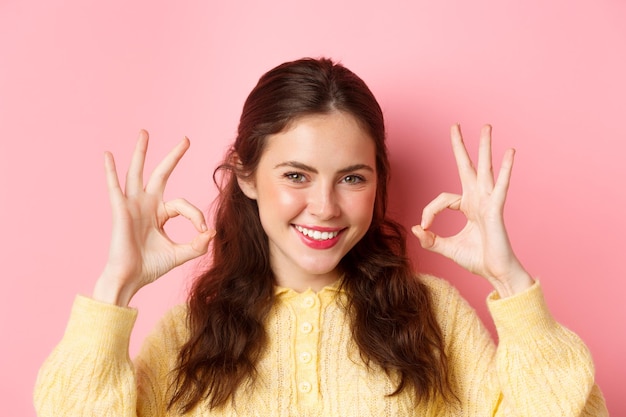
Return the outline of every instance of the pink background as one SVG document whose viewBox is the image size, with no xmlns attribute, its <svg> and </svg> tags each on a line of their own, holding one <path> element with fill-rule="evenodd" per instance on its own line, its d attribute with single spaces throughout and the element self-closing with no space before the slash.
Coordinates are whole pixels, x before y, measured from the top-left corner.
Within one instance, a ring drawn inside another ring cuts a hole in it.
<svg viewBox="0 0 626 417">
<path fill-rule="evenodd" d="M 2 344 L 0 389 L 3 416 L 33 416 L 31 394 L 38 367 L 62 335 L 74 294 L 89 294 L 106 258 L 110 220 L 102 166 L 104 149 L 114 151 L 120 167 L 126 167 L 139 128 L 148 128 L 152 136 L 149 167 L 184 135 L 192 139 L 192 148 L 169 183 L 168 197 L 183 196 L 205 209 L 216 193 L 211 182 L 212 170 L 233 138 L 242 102 L 261 74 L 278 63 L 304 56 L 330 56 L 342 61 L 365 79 L 381 102 L 387 117 L 393 170 L 392 209 L 406 226 L 418 222 L 422 207 L 440 191 L 458 191 L 458 182 L 448 142 L 448 126 L 459 121 L 473 150 L 481 123 L 493 123 L 497 158 L 507 147 L 516 146 L 518 153 L 506 216 L 515 248 L 528 269 L 541 279 L 554 316 L 583 337 L 595 357 L 598 378 L 613 416 L 626 415 L 623 385 L 626 374 L 626 301 L 626 219 L 626 163 L 626 3 L 618 0 L 576 1 L 399 1 L 372 2 L 335 0 L 251 2 L 202 1 L 168 2 L 111 0 L 107 2 L 2 0 L 0 4 L 0 172 L 3 284 L 0 306 Z M 134 303 L 140 310 L 132 353 L 164 310 L 185 297 L 187 265 L 136 296 Z M 484 305 L 489 286 L 442 259 L 415 249 L 420 268 L 446 277 L 456 284 L 491 327 Z M 458 227 L 458 217 L 449 216 L 438 224 L 443 233 Z M 191 230 L 181 222 L 173 222 L 172 234 L 185 239 Z"/>
</svg>

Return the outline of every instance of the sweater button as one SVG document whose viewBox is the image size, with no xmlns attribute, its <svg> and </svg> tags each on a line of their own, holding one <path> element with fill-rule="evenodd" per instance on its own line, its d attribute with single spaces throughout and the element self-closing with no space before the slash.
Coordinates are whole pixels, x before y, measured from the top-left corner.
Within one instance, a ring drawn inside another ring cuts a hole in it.
<svg viewBox="0 0 626 417">
<path fill-rule="evenodd" d="M 303 322 L 301 326 L 301 332 L 305 334 L 310 334 L 313 329 L 313 325 L 309 322 Z"/>
<path fill-rule="evenodd" d="M 313 307 L 315 304 L 315 298 L 311 296 L 307 296 L 303 301 L 303 306 L 309 308 Z"/>
<path fill-rule="evenodd" d="M 310 383 L 305 381 L 299 384 L 299 391 L 303 393 L 308 393 L 311 391 L 312 387 Z"/>
<path fill-rule="evenodd" d="M 304 363 L 309 363 L 312 359 L 312 354 L 308 352 L 301 352 L 299 356 L 301 362 Z"/>
</svg>

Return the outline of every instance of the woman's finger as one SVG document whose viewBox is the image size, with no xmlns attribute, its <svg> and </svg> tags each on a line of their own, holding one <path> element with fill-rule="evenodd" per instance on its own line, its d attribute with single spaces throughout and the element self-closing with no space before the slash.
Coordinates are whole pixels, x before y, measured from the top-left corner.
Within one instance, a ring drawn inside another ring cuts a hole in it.
<svg viewBox="0 0 626 417">
<path fill-rule="evenodd" d="M 199 233 L 195 236 L 191 242 L 183 244 L 177 243 L 174 244 L 175 258 L 175 265 L 177 266 L 206 253 L 210 242 L 215 235 L 215 230 L 208 230 L 202 211 L 184 199 L 180 198 L 163 203 L 168 219 L 181 215 L 189 220 L 194 226 Z"/>
<path fill-rule="evenodd" d="M 152 173 L 146 187 L 146 192 L 158 195 L 162 195 L 169 177 L 178 163 L 189 147 L 190 145 L 189 139 L 185 137 L 182 141 L 177 144 L 156 167 Z"/>
<path fill-rule="evenodd" d="M 139 134 L 139 135 L 126 176 L 125 191 L 125 195 L 135 195 L 143 191 L 143 173 L 146 154 L 147 152 L 149 136 L 147 131 L 142 129 Z"/>
<path fill-rule="evenodd" d="M 481 130 L 479 145 L 479 153 L 477 169 L 477 175 L 478 187 L 483 191 L 489 193 L 492 191 L 494 184 L 491 141 L 491 133 L 492 129 L 490 125 L 485 125 Z"/>
<path fill-rule="evenodd" d="M 198 232 L 206 232 L 208 229 L 204 215 L 201 210 L 184 199 L 180 198 L 163 203 L 168 219 L 181 215 L 190 221 L 194 226 Z"/>
<path fill-rule="evenodd" d="M 420 225 L 423 229 L 428 229 L 432 224 L 436 215 L 446 209 L 460 210 L 461 196 L 457 194 L 447 193 L 442 193 L 424 207 L 422 214 L 422 219 Z"/>
<path fill-rule="evenodd" d="M 419 225 L 417 225 L 412 227 L 411 231 L 419 240 L 421 247 L 432 252 L 437 253 L 448 258 L 453 259 L 453 254 L 456 247 L 453 237 L 443 237 L 423 228 Z"/>
<path fill-rule="evenodd" d="M 416 225 L 411 228 L 412 232 L 418 239 L 422 248 L 429 250 L 432 250 L 438 237 L 432 232 L 423 228 L 421 225 Z"/>
<path fill-rule="evenodd" d="M 216 234 L 215 230 L 208 230 L 196 235 L 194 239 L 189 244 L 179 244 L 175 246 L 176 256 L 176 262 L 178 266 L 186 262 L 204 254 L 208 252 L 208 247 L 210 242 Z"/>
<path fill-rule="evenodd" d="M 110 201 L 112 206 L 115 206 L 123 197 L 123 192 L 121 189 L 118 177 L 115 163 L 113 155 L 109 152 L 105 152 L 105 158 L 104 162 L 105 168 L 105 174 L 108 192 Z"/>
<path fill-rule="evenodd" d="M 514 160 L 515 153 L 515 149 L 510 149 L 505 152 L 502 163 L 494 188 L 492 195 L 500 207 L 503 207 L 506 199 L 510 182 Z"/>
<path fill-rule="evenodd" d="M 460 125 L 456 124 L 451 127 L 451 140 L 453 152 L 456 162 L 462 186 L 464 190 L 469 189 L 471 184 L 476 180 L 476 172 L 463 141 Z"/>
</svg>

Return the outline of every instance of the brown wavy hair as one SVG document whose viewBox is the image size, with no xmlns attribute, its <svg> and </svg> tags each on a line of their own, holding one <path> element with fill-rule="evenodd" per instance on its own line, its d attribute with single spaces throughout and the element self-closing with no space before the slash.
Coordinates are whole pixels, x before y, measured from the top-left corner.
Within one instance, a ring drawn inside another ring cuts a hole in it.
<svg viewBox="0 0 626 417">
<path fill-rule="evenodd" d="M 428 290 L 415 276 L 406 253 L 406 232 L 400 225 L 386 217 L 389 164 L 385 142 L 385 126 L 381 108 L 368 87 L 358 76 L 343 66 L 328 59 L 306 58 L 280 65 L 262 76 L 244 104 L 235 142 L 214 174 L 214 180 L 221 190 L 215 205 L 215 225 L 217 233 L 213 241 L 211 267 L 195 280 L 189 295 L 188 321 L 190 337 L 180 352 L 170 404 L 185 412 L 206 399 L 212 409 L 226 404 L 243 380 L 255 376 L 255 364 L 266 345 L 265 320 L 273 304 L 275 279 L 270 264 L 268 239 L 261 225 L 256 201 L 245 196 L 236 180 L 253 175 L 264 149 L 267 137 L 280 132 L 290 123 L 301 116 L 327 113 L 339 110 L 354 115 L 376 144 L 377 191 L 372 222 L 366 234 L 340 262 L 339 267 L 344 274 L 341 285 L 348 295 L 346 308 L 351 320 L 353 337 L 365 362 L 377 364 L 387 372 L 400 376 L 394 395 L 410 387 L 420 401 L 448 393 L 447 366 L 442 335 L 433 313 Z"/>
</svg>

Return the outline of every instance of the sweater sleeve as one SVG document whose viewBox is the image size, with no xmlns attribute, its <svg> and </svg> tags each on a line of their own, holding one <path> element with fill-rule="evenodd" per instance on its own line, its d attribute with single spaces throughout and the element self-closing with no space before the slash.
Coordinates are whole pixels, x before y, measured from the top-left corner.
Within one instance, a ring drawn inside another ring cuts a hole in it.
<svg viewBox="0 0 626 417">
<path fill-rule="evenodd" d="M 496 374 L 502 390 L 502 404 L 497 415 L 598 416 L 608 416 L 604 400 L 600 391 L 594 381 L 595 372 L 590 352 L 578 336 L 555 321 L 547 307 L 538 281 L 528 290 L 515 296 L 501 300 L 495 292 L 488 297 L 488 306 L 495 324 L 499 341 L 496 357 Z"/>
<path fill-rule="evenodd" d="M 75 300 L 64 336 L 40 369 L 35 386 L 34 401 L 38 417 L 57 417 L 102 416 L 135 417 L 137 392 L 133 368 L 128 351 L 130 336 L 137 314 L 137 310 L 101 303 L 79 295 Z"/>
<path fill-rule="evenodd" d="M 178 355 L 182 345 L 189 338 L 185 320 L 186 312 L 184 305 L 178 305 L 165 314 L 156 327 L 143 342 L 140 352 L 134 361 L 138 395 L 137 404 L 137 413 L 139 417 L 161 417 L 168 415 L 167 410 L 171 394 L 169 390 L 172 384 L 173 370 L 178 366 Z"/>
<path fill-rule="evenodd" d="M 508 417 L 513 416 L 608 416 L 603 397 L 594 380 L 594 367 L 589 351 L 579 337 L 555 321 L 546 306 L 541 288 L 538 282 L 525 292 L 505 299 L 499 299 L 496 293 L 490 295 L 487 302 L 497 330 L 499 342 L 497 346 L 471 306 L 459 295 L 457 290 L 444 281 L 432 277 L 425 280 L 432 288 L 447 349 L 450 383 L 457 397 L 463 415 Z"/>
</svg>

